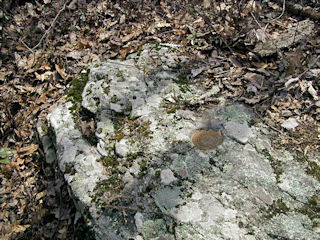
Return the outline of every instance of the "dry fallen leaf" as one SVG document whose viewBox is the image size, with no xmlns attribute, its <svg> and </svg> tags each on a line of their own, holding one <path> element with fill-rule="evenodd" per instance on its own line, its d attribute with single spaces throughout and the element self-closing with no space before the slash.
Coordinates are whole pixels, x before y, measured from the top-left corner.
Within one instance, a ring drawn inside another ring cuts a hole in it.
<svg viewBox="0 0 320 240">
<path fill-rule="evenodd" d="M 308 85 L 308 90 L 309 94 L 313 97 L 313 100 L 317 101 L 319 99 L 317 93 L 317 92 L 313 87 L 311 82 L 309 80 Z"/>
<path fill-rule="evenodd" d="M 81 51 L 72 51 L 70 52 L 66 55 L 67 57 L 68 58 L 77 60 L 81 58 L 82 56 L 82 55 Z"/>
<path fill-rule="evenodd" d="M 23 157 L 28 155 L 32 155 L 34 152 L 38 150 L 39 146 L 40 145 L 34 144 L 30 144 L 30 145 L 23 147 L 17 149 L 17 153 L 19 154 L 19 157 Z"/>
<path fill-rule="evenodd" d="M 54 73 L 50 71 L 47 71 L 42 74 L 38 74 L 40 73 L 35 72 L 36 79 L 43 82 L 44 81 L 49 81 L 53 80 L 54 74 Z"/>
<path fill-rule="evenodd" d="M 206 9 L 210 8 L 211 4 L 210 0 L 203 0 L 203 7 Z"/>
<path fill-rule="evenodd" d="M 93 120 L 89 122 L 85 121 L 81 121 L 80 124 L 82 132 L 82 134 L 88 137 L 89 136 L 93 134 L 94 134 L 95 130 L 94 126 L 94 122 Z"/>
<path fill-rule="evenodd" d="M 11 166 L 18 170 L 23 170 L 25 168 L 24 159 L 23 159 L 19 157 L 15 158 L 15 159 L 11 161 Z"/>
<path fill-rule="evenodd" d="M 124 43 L 125 42 L 131 41 L 130 40 L 135 38 L 139 36 L 139 35 L 143 33 L 143 30 L 141 29 L 137 29 L 139 30 L 133 30 L 133 31 L 132 33 L 125 36 L 120 40 Z"/>
<path fill-rule="evenodd" d="M 69 77 L 68 76 L 65 72 L 65 71 L 64 67 L 60 67 L 59 65 L 55 64 L 55 68 L 62 78 L 65 80 Z"/>
</svg>

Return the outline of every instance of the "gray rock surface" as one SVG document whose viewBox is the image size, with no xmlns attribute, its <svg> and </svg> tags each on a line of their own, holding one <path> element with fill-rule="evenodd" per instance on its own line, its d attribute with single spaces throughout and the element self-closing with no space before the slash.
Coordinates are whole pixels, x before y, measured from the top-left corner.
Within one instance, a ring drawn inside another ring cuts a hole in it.
<svg viewBox="0 0 320 240">
<path fill-rule="evenodd" d="M 164 185 L 169 185 L 171 183 L 176 181 L 177 179 L 178 178 L 174 177 L 174 173 L 169 169 L 165 169 L 161 171 L 161 183 Z"/>
<path fill-rule="evenodd" d="M 120 240 L 171 240 L 212 240 L 227 239 L 238 240 L 307 239 L 319 239 L 319 175 L 310 170 L 319 166 L 319 158 L 306 158 L 302 161 L 287 151 L 273 148 L 270 140 L 273 133 L 268 127 L 257 121 L 253 126 L 249 124 L 254 117 L 246 107 L 238 104 L 224 105 L 223 98 L 219 106 L 213 107 L 208 104 L 220 90 L 216 85 L 209 91 L 202 88 L 200 83 L 193 82 L 176 70 L 182 60 L 174 54 L 174 46 L 151 46 L 147 45 L 139 54 L 131 55 L 127 61 L 110 61 L 92 66 L 89 75 L 89 80 L 82 94 L 82 107 L 93 114 L 96 128 L 94 136 L 97 140 L 92 143 L 83 135 L 77 123 L 77 116 L 71 113 L 72 102 L 61 102 L 48 116 L 49 126 L 55 135 L 53 139 L 59 166 L 64 175 L 80 211 L 86 216 L 94 231 L 97 239 Z M 194 146 L 189 138 L 195 129 L 201 129 L 219 131 L 224 137 L 223 143 L 211 150 L 202 151 Z M 198 111 L 195 106 L 202 106 Z"/>
</svg>

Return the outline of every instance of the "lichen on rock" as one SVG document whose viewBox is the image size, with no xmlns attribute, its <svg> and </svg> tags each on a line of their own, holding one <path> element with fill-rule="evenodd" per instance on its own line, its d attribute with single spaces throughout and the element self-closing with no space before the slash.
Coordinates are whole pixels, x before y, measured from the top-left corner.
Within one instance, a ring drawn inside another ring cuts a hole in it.
<svg viewBox="0 0 320 240">
<path fill-rule="evenodd" d="M 310 170 L 318 161 L 298 161 L 291 152 L 272 148 L 270 137 L 273 131 L 263 124 L 252 125 L 252 121 L 255 117 L 245 106 L 238 104 L 222 104 L 212 108 L 208 103 L 220 92 L 217 85 L 208 91 L 202 88 L 200 82 L 190 82 L 188 76 L 184 79 L 176 69 L 182 59 L 174 54 L 174 46 L 158 46 L 146 45 L 139 54 L 130 55 L 128 61 L 108 61 L 91 67 L 88 81 L 82 93 L 82 107 L 94 117 L 96 143 L 89 142 L 84 138 L 70 109 L 73 104 L 68 102 L 62 103 L 48 115 L 50 126 L 54 132 L 57 160 L 78 206 L 91 223 L 97 239 L 137 240 L 166 239 L 184 240 L 199 239 L 213 240 L 220 239 L 262 239 L 271 240 L 276 236 L 291 239 L 317 239 L 319 234 L 311 227 L 319 223 L 319 216 L 314 214 L 319 202 L 319 178 Z M 293 230 L 289 228 L 290 223 L 297 228 Z"/>
</svg>

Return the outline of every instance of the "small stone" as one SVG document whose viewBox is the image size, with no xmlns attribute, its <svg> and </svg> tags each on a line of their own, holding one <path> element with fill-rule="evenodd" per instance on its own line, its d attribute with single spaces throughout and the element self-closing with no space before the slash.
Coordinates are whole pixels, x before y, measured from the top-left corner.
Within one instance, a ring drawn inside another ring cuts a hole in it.
<svg viewBox="0 0 320 240">
<path fill-rule="evenodd" d="M 282 112 L 282 116 L 287 117 L 292 116 L 293 115 L 291 111 L 289 110 L 283 110 Z"/>
<path fill-rule="evenodd" d="M 225 129 L 226 131 L 228 136 L 234 139 L 240 143 L 245 144 L 247 143 L 250 136 L 251 136 L 252 132 L 249 126 L 245 123 L 242 124 L 237 122 L 231 121 L 230 121 L 225 124 Z"/>
<path fill-rule="evenodd" d="M 134 178 L 130 173 L 128 170 L 124 175 L 122 179 L 124 183 L 128 183 L 132 181 Z"/>
<path fill-rule="evenodd" d="M 133 166 L 129 168 L 129 172 L 135 175 L 136 176 L 139 174 L 140 170 L 140 165 L 136 162 L 132 165 Z"/>
<path fill-rule="evenodd" d="M 143 225 L 143 215 L 139 212 L 137 212 L 134 217 L 135 221 L 135 224 L 138 231 L 140 232 L 141 229 Z"/>
<path fill-rule="evenodd" d="M 177 178 L 175 178 L 173 172 L 169 169 L 165 169 L 161 171 L 161 183 L 165 185 L 168 185 L 173 182 L 177 180 Z"/>
<path fill-rule="evenodd" d="M 129 155 L 129 149 L 128 144 L 126 139 L 121 139 L 120 141 L 116 143 L 115 148 L 116 154 L 120 156 L 121 157 L 125 157 Z"/>
<path fill-rule="evenodd" d="M 179 169 L 177 172 L 181 178 L 186 179 L 189 177 L 188 171 L 187 170 L 182 168 L 183 169 Z"/>
<path fill-rule="evenodd" d="M 56 153 L 54 149 L 52 148 L 48 149 L 45 153 L 46 159 L 46 163 L 51 164 L 55 163 L 57 159 Z"/>
<path fill-rule="evenodd" d="M 281 124 L 281 128 L 282 127 L 288 130 L 293 130 L 299 125 L 298 121 L 294 118 L 290 118 L 288 119 Z"/>
</svg>

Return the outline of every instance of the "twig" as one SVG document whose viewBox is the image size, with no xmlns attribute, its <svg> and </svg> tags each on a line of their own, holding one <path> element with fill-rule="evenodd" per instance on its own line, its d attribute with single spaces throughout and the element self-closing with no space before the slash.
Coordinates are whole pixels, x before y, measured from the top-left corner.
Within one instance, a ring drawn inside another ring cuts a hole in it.
<svg viewBox="0 0 320 240">
<path fill-rule="evenodd" d="M 268 26 L 268 24 L 266 24 L 266 25 L 263 29 L 262 27 L 259 22 L 258 22 L 256 18 L 252 12 L 250 12 L 251 15 L 257 24 L 263 32 L 266 37 L 269 38 L 267 34 L 266 35 L 266 30 Z"/>
<path fill-rule="evenodd" d="M 63 6 L 59 11 L 53 20 L 50 26 L 45 32 L 38 43 L 31 49 L 34 50 L 42 43 L 45 38 L 49 33 L 53 27 L 57 19 L 61 13 L 61 12 L 65 10 L 66 4 L 70 1 L 68 0 L 67 0 Z M 28 48 L 29 50 L 29 47 Z"/>
<path fill-rule="evenodd" d="M 35 52 L 30 48 L 29 47 L 21 38 L 20 41 L 31 53 L 32 51 L 33 57 L 33 61 L 31 65 L 31 69 L 34 65 L 35 61 Z"/>
<path fill-rule="evenodd" d="M 264 119 L 258 112 L 256 108 L 257 107 L 254 107 L 254 111 L 255 113 L 263 122 L 264 123 L 272 129 L 277 132 L 281 134 L 281 135 L 285 135 L 284 134 L 281 130 L 279 130 L 276 128 L 272 126 L 264 120 Z"/>
<path fill-rule="evenodd" d="M 260 28 L 261 30 L 262 28 L 262 27 L 255 17 L 253 13 L 250 11 L 250 13 L 253 18 Z"/>
<path fill-rule="evenodd" d="M 274 21 L 275 21 L 279 19 L 283 16 L 284 12 L 285 12 L 286 0 L 283 0 L 282 12 L 281 13 L 279 16 L 271 20 Z"/>
<path fill-rule="evenodd" d="M 181 32 L 183 30 L 167 30 L 169 31 L 162 32 L 157 34 L 160 38 L 161 36 L 166 34 L 169 33 L 177 32 Z"/>
</svg>

